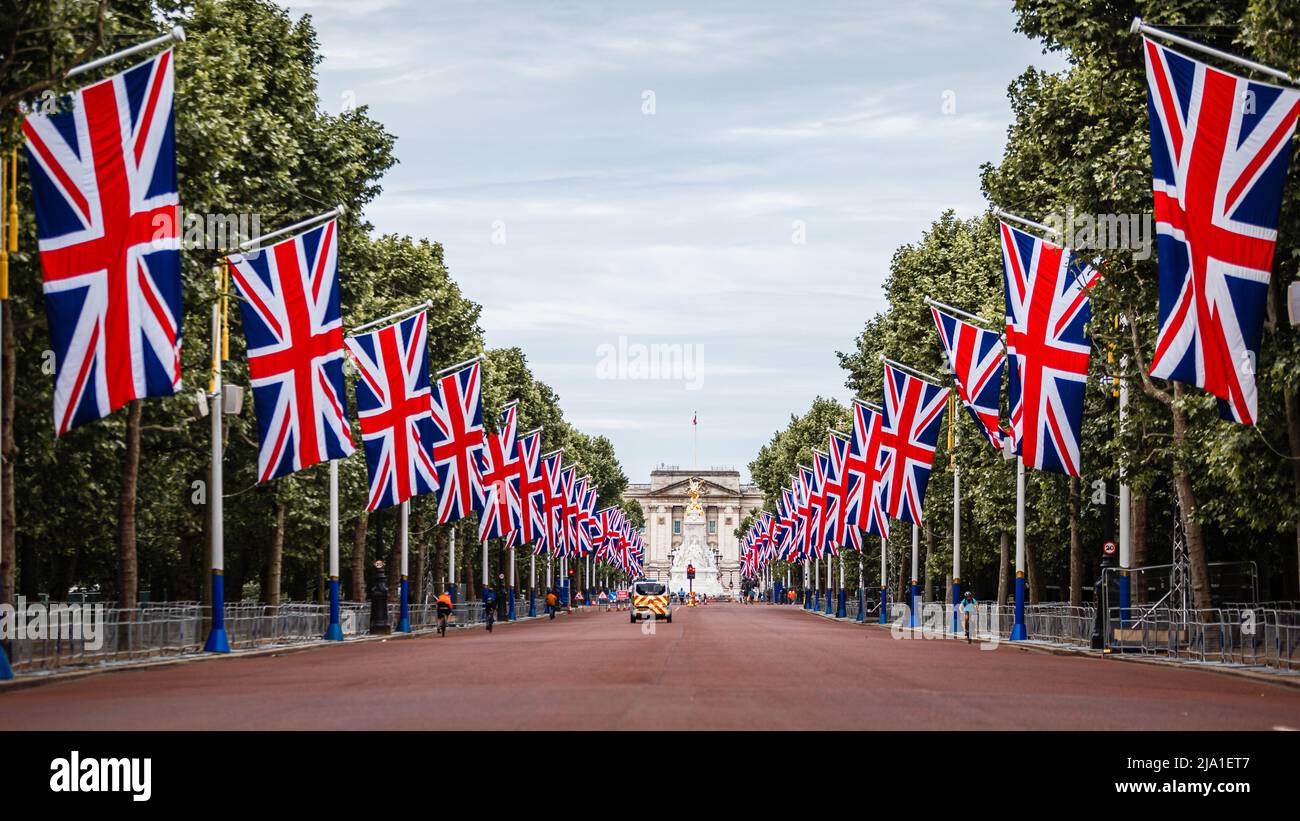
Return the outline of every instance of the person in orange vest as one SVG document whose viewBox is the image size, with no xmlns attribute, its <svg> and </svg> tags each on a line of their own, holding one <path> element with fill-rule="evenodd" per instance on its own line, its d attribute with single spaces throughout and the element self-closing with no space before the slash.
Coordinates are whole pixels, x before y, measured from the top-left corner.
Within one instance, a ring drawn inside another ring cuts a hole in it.
<svg viewBox="0 0 1300 821">
<path fill-rule="evenodd" d="M 546 609 L 549 615 L 549 618 L 553 620 L 555 618 L 558 601 L 558 599 L 554 591 L 549 590 L 545 599 L 546 605 Z"/>
<path fill-rule="evenodd" d="M 787 591 L 787 597 L 788 601 L 792 606 L 795 602 L 796 596 L 795 590 L 791 589 Z"/>
</svg>

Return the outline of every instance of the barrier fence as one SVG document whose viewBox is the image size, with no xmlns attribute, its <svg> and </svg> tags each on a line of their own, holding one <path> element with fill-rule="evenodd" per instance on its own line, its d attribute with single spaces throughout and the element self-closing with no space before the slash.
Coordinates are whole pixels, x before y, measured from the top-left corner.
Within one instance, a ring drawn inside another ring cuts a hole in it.
<svg viewBox="0 0 1300 821">
<path fill-rule="evenodd" d="M 43 631 L 44 635 L 10 638 L 4 645 L 15 672 L 29 672 L 120 661 L 170 657 L 201 652 L 210 627 L 211 608 L 195 602 L 148 603 L 129 609 L 101 605 L 91 625 L 88 610 L 80 625 L 72 624 Z M 225 609 L 225 623 L 230 646 L 238 650 L 321 640 L 329 623 L 329 605 L 291 602 L 273 606 L 260 603 L 229 603 Z M 369 603 L 345 602 L 340 604 L 340 623 L 345 637 L 366 635 L 372 626 Z M 459 630 L 484 623 L 482 602 L 463 602 L 455 605 L 448 626 Z M 436 605 L 410 605 L 409 616 L 413 632 L 436 627 Z M 389 626 L 397 626 L 400 604 L 388 604 Z M 47 603 L 43 607 L 56 608 L 59 603 Z"/>
</svg>

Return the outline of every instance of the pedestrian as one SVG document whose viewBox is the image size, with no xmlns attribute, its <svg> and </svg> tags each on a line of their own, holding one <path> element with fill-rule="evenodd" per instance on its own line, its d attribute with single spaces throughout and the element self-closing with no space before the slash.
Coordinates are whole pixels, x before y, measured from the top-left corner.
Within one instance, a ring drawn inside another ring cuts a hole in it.
<svg viewBox="0 0 1300 821">
<path fill-rule="evenodd" d="M 790 605 L 794 605 L 796 598 L 796 591 L 792 588 L 787 591 L 787 598 Z"/>
<path fill-rule="evenodd" d="M 558 603 L 558 599 L 553 589 L 547 591 L 548 592 L 545 599 L 546 605 L 546 610 L 551 620 L 555 618 Z"/>
<path fill-rule="evenodd" d="M 966 637 L 969 645 L 972 641 L 971 634 L 971 620 L 977 614 L 978 604 L 972 593 L 969 591 L 965 591 L 960 603 L 960 607 L 963 617 Z"/>
</svg>

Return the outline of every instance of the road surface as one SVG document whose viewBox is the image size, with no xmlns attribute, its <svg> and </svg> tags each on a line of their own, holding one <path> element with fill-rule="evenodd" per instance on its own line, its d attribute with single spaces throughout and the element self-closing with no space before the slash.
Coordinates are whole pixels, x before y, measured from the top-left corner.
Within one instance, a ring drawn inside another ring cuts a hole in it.
<svg viewBox="0 0 1300 821">
<path fill-rule="evenodd" d="M 231 658 L 99 675 L 0 694 L 0 727 L 7 729 L 1135 729 L 1266 729 L 1300 726 L 1300 690 L 1211 672 L 1033 652 L 1004 645 L 990 652 L 955 641 L 892 639 L 888 630 L 829 621 L 789 607 L 718 605 L 674 609 L 674 624 L 658 623 L 652 635 L 629 623 L 627 613 L 585 613 L 499 627 L 492 635 L 476 630 L 420 638 L 329 646 L 272 657 Z"/>
</svg>

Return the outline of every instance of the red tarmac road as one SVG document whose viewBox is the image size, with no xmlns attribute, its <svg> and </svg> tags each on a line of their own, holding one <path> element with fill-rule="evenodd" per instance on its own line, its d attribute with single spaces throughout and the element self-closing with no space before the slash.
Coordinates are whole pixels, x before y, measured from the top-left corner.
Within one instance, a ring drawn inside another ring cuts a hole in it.
<svg viewBox="0 0 1300 821">
<path fill-rule="evenodd" d="M 104 674 L 0 694 L 0 727 L 11 729 L 1233 729 L 1300 727 L 1300 689 L 1210 672 L 1034 652 L 1003 646 L 988 652 L 958 641 L 894 640 L 886 629 L 836 623 L 788 607 L 714 605 L 674 609 L 674 624 L 658 623 L 652 635 L 629 623 L 627 613 L 585 613 L 499 627 L 491 636 L 480 630 L 411 639 L 330 646 L 273 657 L 234 658 Z"/>
</svg>

